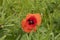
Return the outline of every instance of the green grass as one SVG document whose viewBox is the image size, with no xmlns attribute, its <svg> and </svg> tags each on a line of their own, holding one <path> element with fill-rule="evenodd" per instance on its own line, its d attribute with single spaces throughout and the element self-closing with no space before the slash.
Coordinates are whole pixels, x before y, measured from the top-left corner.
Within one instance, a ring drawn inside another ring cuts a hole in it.
<svg viewBox="0 0 60 40">
<path fill-rule="evenodd" d="M 0 40 L 60 40 L 60 0 L 0 0 Z M 36 13 L 40 13 L 42 17 L 42 22 L 41 26 L 37 29 L 37 32 L 31 32 L 29 35 L 23 31 L 22 32 L 21 23 L 22 19 L 26 17 L 25 16 L 29 13 L 33 13 L 31 12 Z"/>
</svg>

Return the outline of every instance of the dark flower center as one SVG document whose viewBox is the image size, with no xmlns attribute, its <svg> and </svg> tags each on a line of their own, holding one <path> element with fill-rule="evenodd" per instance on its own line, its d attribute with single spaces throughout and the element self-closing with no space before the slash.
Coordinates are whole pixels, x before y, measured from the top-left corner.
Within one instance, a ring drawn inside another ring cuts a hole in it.
<svg viewBox="0 0 60 40">
<path fill-rule="evenodd" d="M 32 20 L 28 20 L 29 24 L 30 25 L 34 24 L 34 21 Z"/>
<path fill-rule="evenodd" d="M 35 17 L 33 16 L 31 16 L 27 21 L 29 25 L 36 25 L 37 22 Z"/>
</svg>

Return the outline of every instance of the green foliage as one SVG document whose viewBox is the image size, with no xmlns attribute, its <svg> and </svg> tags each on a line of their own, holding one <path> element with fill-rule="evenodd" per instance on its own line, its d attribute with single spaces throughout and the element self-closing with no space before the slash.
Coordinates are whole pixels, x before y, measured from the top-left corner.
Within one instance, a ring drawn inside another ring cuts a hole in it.
<svg viewBox="0 0 60 40">
<path fill-rule="evenodd" d="M 60 0 L 0 0 L 0 40 L 60 40 Z M 40 13 L 42 17 L 42 23 L 40 27 L 36 29 L 38 30 L 35 32 L 34 32 L 28 33 L 30 34 L 24 32 L 21 27 L 21 22 L 24 17 L 25 19 L 26 14 L 31 13 L 33 12 L 34 13 Z"/>
</svg>

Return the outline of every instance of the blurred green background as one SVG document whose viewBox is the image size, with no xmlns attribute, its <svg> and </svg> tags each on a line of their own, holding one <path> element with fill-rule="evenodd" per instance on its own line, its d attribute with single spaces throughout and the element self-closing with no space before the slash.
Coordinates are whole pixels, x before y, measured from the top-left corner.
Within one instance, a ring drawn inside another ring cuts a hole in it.
<svg viewBox="0 0 60 40">
<path fill-rule="evenodd" d="M 60 40 L 60 0 L 0 0 L 0 40 Z M 32 32 L 28 34 L 29 33 L 24 33 L 26 32 L 22 31 L 21 24 L 22 18 L 23 20 L 28 13 L 33 13 L 31 12 L 36 13 L 40 13 L 42 17 L 42 23 L 40 27 L 38 28 L 36 32 Z"/>
</svg>

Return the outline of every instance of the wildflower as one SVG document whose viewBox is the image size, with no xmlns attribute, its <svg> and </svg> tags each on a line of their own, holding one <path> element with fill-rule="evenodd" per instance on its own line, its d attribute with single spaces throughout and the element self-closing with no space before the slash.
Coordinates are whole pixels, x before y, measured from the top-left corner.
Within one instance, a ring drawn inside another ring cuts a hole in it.
<svg viewBox="0 0 60 40">
<path fill-rule="evenodd" d="M 28 33 L 29 33 L 33 30 L 36 31 L 37 26 L 35 25 L 40 25 L 41 23 L 41 15 L 38 13 L 34 14 L 28 13 L 30 14 L 27 14 L 25 19 L 22 20 L 22 27 L 23 31 L 24 31 Z"/>
</svg>

